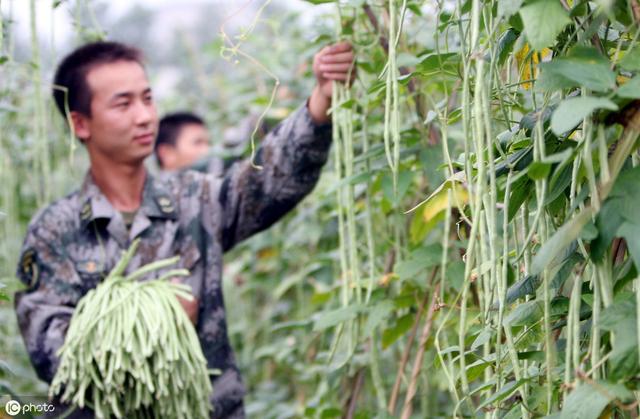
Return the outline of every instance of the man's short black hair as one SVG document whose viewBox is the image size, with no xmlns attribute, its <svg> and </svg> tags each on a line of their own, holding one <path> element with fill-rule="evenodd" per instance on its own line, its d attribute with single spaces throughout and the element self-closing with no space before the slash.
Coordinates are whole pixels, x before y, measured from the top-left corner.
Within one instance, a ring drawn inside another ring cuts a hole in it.
<svg viewBox="0 0 640 419">
<path fill-rule="evenodd" d="M 69 111 L 76 111 L 91 117 L 91 92 L 87 82 L 86 76 L 91 69 L 98 65 L 122 61 L 138 62 L 143 67 L 143 55 L 139 49 L 119 42 L 98 41 L 84 45 L 74 50 L 62 60 L 57 69 L 54 79 L 53 96 L 57 107 L 63 116 L 67 117 L 65 106 L 66 101 Z"/>
<path fill-rule="evenodd" d="M 159 125 L 158 132 L 155 144 L 155 152 L 156 158 L 160 167 L 163 167 L 158 151 L 159 145 L 164 144 L 174 147 L 184 125 L 193 124 L 206 126 L 206 124 L 202 118 L 191 112 L 177 112 L 175 113 L 167 114 L 160 120 Z"/>
</svg>

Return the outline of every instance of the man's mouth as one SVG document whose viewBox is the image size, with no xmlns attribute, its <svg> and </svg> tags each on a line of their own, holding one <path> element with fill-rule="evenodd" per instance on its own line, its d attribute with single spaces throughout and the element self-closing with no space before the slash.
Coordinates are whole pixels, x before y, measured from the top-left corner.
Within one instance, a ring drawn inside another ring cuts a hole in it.
<svg viewBox="0 0 640 419">
<path fill-rule="evenodd" d="M 138 143 L 143 145 L 147 145 L 153 143 L 154 139 L 154 137 L 153 133 L 145 133 L 147 134 L 142 134 L 134 137 L 134 141 Z"/>
</svg>

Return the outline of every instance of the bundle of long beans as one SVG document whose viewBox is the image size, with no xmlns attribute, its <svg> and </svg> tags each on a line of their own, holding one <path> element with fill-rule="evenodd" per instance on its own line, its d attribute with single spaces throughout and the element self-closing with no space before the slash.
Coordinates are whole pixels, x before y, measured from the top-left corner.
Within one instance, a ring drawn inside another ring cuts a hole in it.
<svg viewBox="0 0 640 419">
<path fill-rule="evenodd" d="M 192 299 L 187 286 L 170 282 L 170 278 L 187 275 L 188 271 L 184 269 L 170 270 L 155 280 L 141 282 L 137 280 L 144 275 L 177 263 L 178 257 L 158 261 L 144 266 L 125 277 L 124 271 L 139 245 L 136 240 L 105 280 L 81 299 L 72 317 L 65 341 L 58 353 L 61 360 L 50 389 L 50 396 L 61 394 L 61 400 L 76 407 L 91 407 L 98 418 L 176 417 L 202 418 L 209 417 L 210 405 L 208 398 L 212 390 L 206 364 L 195 329 L 176 297 Z"/>
</svg>

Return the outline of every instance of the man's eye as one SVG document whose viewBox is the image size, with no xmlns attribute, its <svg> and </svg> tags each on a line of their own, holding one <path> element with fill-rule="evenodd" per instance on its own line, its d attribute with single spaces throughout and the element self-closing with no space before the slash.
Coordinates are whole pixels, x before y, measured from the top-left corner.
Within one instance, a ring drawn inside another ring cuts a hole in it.
<svg viewBox="0 0 640 419">
<path fill-rule="evenodd" d="M 127 107 L 129 103 L 127 102 L 118 102 L 117 104 L 116 102 L 116 107 L 121 108 L 125 108 Z"/>
</svg>

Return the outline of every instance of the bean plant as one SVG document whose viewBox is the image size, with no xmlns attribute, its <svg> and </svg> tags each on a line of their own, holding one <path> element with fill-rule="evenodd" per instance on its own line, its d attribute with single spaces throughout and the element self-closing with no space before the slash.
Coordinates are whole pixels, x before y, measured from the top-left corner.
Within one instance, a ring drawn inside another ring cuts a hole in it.
<svg viewBox="0 0 640 419">
<path fill-rule="evenodd" d="M 313 81 L 310 67 L 292 70 L 294 60 L 307 61 L 324 44 L 347 39 L 356 51 L 355 79 L 349 87 L 335 85 L 331 114 L 334 132 L 331 157 L 313 194 L 279 224 L 239 246 L 225 257 L 225 288 L 230 334 L 248 389 L 247 414 L 258 417 L 528 417 L 638 417 L 640 258 L 640 173 L 638 167 L 640 76 L 640 8 L 635 0 L 438 0 L 307 0 L 324 13 L 310 20 L 272 12 L 271 1 L 240 36 L 226 23 L 223 39 L 213 40 L 200 54 L 229 62 L 235 70 L 224 75 L 234 82 L 220 83 L 221 97 L 234 98 L 227 110 L 211 104 L 217 122 L 232 123 L 245 102 L 272 117 L 305 98 Z M 46 81 L 37 76 L 38 50 L 31 48 L 31 65 L 15 62 L 10 39 L 0 43 L 2 77 L 0 159 L 3 263 L 14 264 L 21 234 L 35 207 L 61 194 L 66 185 L 63 173 L 79 158 L 63 125 L 53 118 L 50 104 L 36 92 Z M 285 105 L 272 92 L 289 87 Z M 81 32 L 86 36 L 98 32 L 90 21 Z M 27 139 L 34 147 L 18 148 Z M 15 93 L 26 88 L 33 96 Z"/>
</svg>

